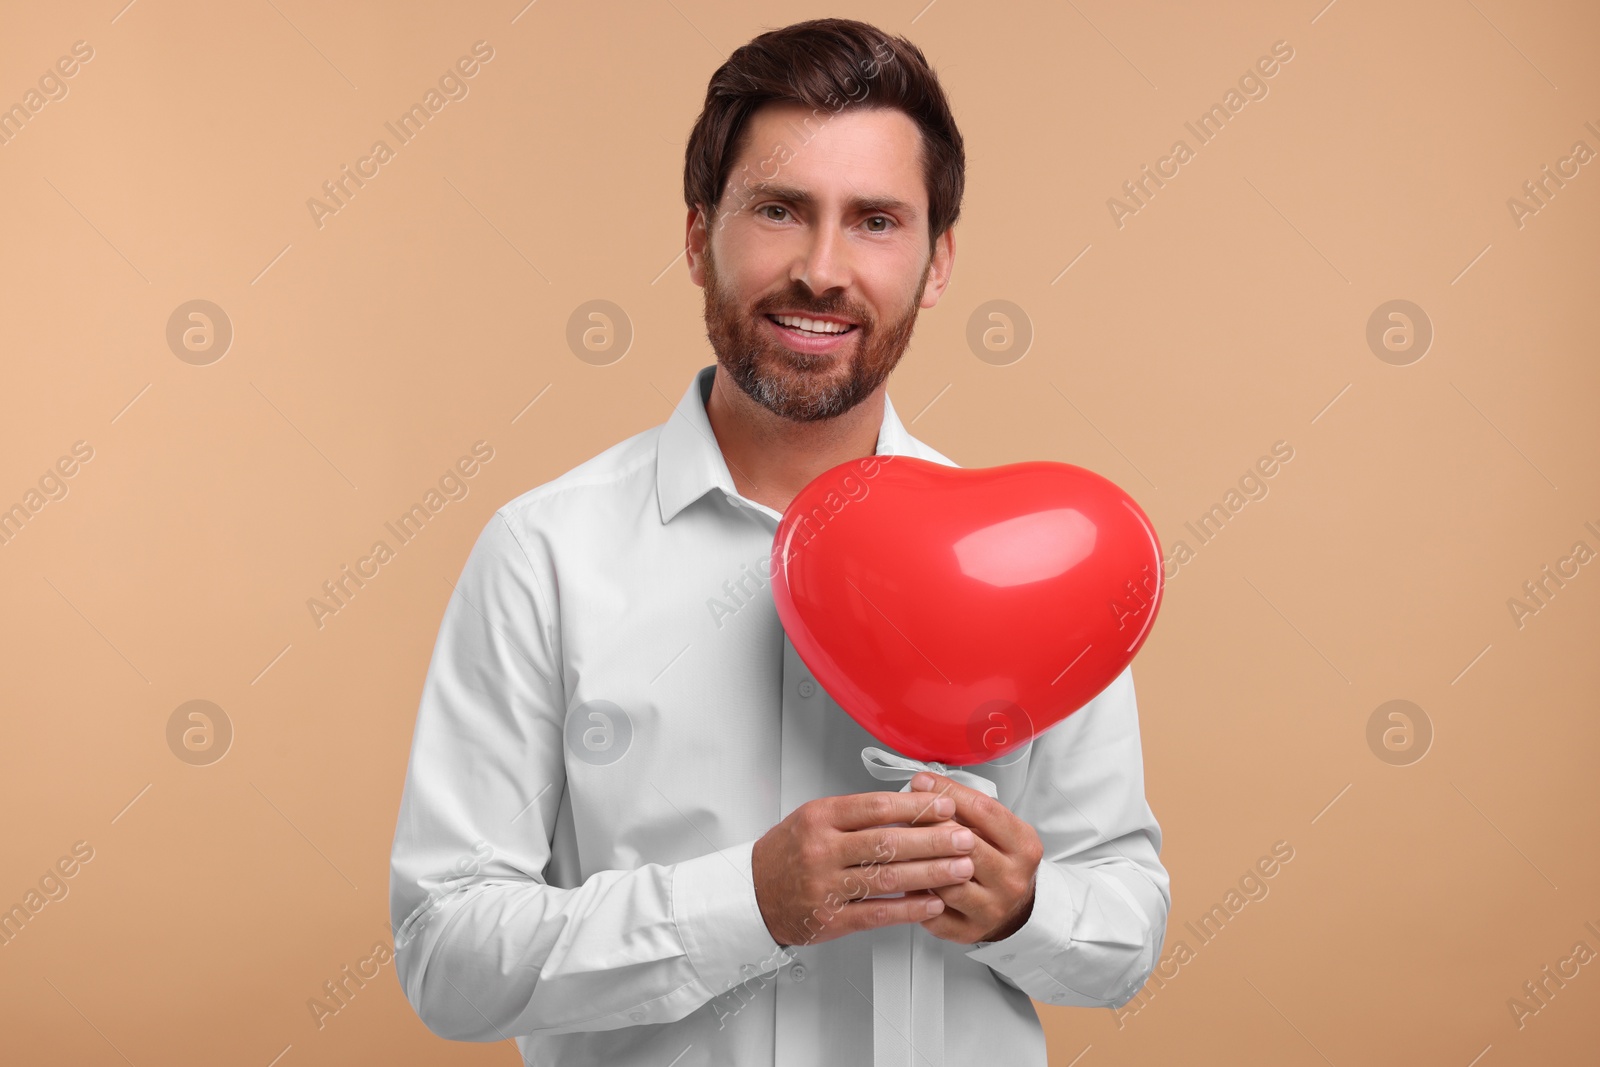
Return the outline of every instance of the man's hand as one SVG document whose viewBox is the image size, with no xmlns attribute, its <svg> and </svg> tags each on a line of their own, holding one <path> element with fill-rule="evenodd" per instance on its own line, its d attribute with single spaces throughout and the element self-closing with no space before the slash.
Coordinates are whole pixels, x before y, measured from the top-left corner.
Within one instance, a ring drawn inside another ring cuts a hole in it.
<svg viewBox="0 0 1600 1067">
<path fill-rule="evenodd" d="M 971 879 L 931 890 L 948 904 L 944 912 L 920 923 L 938 938 L 960 943 L 1003 940 L 1025 925 L 1033 908 L 1035 875 L 1043 853 L 1042 843 L 1035 829 L 995 799 L 934 772 L 920 772 L 911 779 L 912 796 L 948 798 L 955 801 L 954 821 L 972 829 L 979 838 L 971 853 L 975 869 Z"/>
<path fill-rule="evenodd" d="M 756 842 L 752 854 L 752 872 L 758 906 L 774 941 L 783 946 L 823 942 L 864 930 L 900 923 L 923 922 L 943 911 L 946 903 L 929 891 L 934 888 L 963 885 L 973 873 L 972 848 L 983 847 L 977 836 L 949 819 L 960 802 L 926 793 L 881 791 L 815 799 L 801 805 Z M 868 900 L 863 898 L 904 891 L 904 897 Z"/>
</svg>

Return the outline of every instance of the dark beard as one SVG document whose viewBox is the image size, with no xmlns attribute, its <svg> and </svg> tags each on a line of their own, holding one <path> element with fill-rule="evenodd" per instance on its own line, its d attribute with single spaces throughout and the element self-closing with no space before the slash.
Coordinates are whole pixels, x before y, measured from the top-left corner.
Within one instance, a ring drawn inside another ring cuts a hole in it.
<svg viewBox="0 0 1600 1067">
<path fill-rule="evenodd" d="M 845 350 L 830 356 L 807 356 L 790 351 L 737 307 L 725 300 L 708 245 L 705 252 L 705 315 L 707 335 L 719 362 L 746 395 L 772 413 L 792 421 L 809 422 L 833 418 L 854 408 L 886 380 L 909 345 L 931 264 L 924 272 L 908 311 L 883 327 L 861 308 L 848 306 L 841 295 L 818 301 L 798 280 L 788 291 L 762 300 L 753 311 L 756 316 L 783 310 L 838 315 L 857 323 L 853 339 L 845 342 Z M 842 376 L 837 373 L 840 361 L 848 363 Z"/>
</svg>

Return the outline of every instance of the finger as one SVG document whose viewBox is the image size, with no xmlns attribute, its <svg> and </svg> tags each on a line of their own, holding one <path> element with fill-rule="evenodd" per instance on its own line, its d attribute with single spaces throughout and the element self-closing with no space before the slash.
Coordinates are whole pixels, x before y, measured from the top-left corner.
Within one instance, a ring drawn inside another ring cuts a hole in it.
<svg viewBox="0 0 1600 1067">
<path fill-rule="evenodd" d="M 964 856 L 918 861 L 887 863 L 845 869 L 842 873 L 840 886 L 846 898 L 853 899 L 921 890 L 961 883 L 970 878 L 973 871 L 972 860 Z"/>
<path fill-rule="evenodd" d="M 947 797 L 938 797 L 925 792 L 900 792 L 877 791 L 833 797 L 829 813 L 834 828 L 841 830 L 856 830 L 899 823 L 926 825 L 950 818 L 956 812 L 956 805 Z"/>
<path fill-rule="evenodd" d="M 974 832 L 974 846 L 964 854 L 973 861 L 974 872 L 971 881 L 981 886 L 992 889 L 1000 884 L 1005 872 L 1015 861 L 1003 853 L 980 835 Z"/>
<path fill-rule="evenodd" d="M 956 805 L 955 818 L 972 828 L 1003 853 L 1018 853 L 1028 841 L 1020 826 L 1021 820 L 996 799 L 935 772 L 923 771 L 912 777 L 912 794 L 944 796 L 954 800 Z M 929 784 L 919 790 L 918 785 L 925 778 Z"/>
<path fill-rule="evenodd" d="M 979 939 L 984 931 L 995 928 L 996 922 L 990 922 L 985 917 L 984 905 L 975 899 L 966 899 L 965 895 L 957 892 L 960 887 L 953 887 L 949 889 L 929 890 L 946 902 L 944 910 L 939 914 L 923 920 L 922 925 L 932 934 L 943 939 L 969 945 Z M 962 907 L 953 902 L 957 898 L 961 898 Z"/>
<path fill-rule="evenodd" d="M 969 880 L 944 886 L 930 887 L 927 892 L 937 896 L 946 903 L 945 915 L 968 917 L 982 914 L 993 902 L 994 894 L 993 890 Z"/>
<path fill-rule="evenodd" d="M 952 820 L 945 820 L 929 826 L 903 827 L 876 827 L 844 833 L 839 839 L 837 853 L 843 863 L 849 865 L 896 862 L 969 854 L 982 840 L 974 831 Z"/>
<path fill-rule="evenodd" d="M 840 923 L 841 932 L 858 932 L 890 925 L 919 923 L 941 914 L 946 905 L 937 897 L 918 893 L 895 898 L 880 898 L 847 903 L 830 921 Z"/>
<path fill-rule="evenodd" d="M 942 913 L 924 920 L 921 924 L 933 936 L 961 945 L 971 947 L 981 936 L 983 928 L 981 923 L 947 906 Z"/>
</svg>

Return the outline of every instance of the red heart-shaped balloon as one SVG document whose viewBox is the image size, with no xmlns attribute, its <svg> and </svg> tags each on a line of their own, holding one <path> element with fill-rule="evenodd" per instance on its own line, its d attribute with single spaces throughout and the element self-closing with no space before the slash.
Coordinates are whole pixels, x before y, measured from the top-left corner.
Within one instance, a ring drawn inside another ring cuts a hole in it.
<svg viewBox="0 0 1600 1067">
<path fill-rule="evenodd" d="M 802 660 L 837 703 L 886 746 L 914 759 L 961 765 L 998 759 L 1088 703 L 1120 674 L 1143 644 L 1159 607 L 1163 583 L 1159 541 L 1147 516 L 1118 486 L 1097 474 L 1070 464 L 1034 461 L 982 469 L 956 468 L 908 456 L 877 455 L 835 466 L 809 483 L 787 507 L 774 537 L 772 590 L 780 621 Z"/>
</svg>

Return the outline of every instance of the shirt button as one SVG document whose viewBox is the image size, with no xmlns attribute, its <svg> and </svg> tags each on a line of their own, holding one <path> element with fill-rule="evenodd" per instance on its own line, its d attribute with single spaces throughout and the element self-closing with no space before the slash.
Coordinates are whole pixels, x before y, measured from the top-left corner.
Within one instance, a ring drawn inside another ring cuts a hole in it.
<svg viewBox="0 0 1600 1067">
<path fill-rule="evenodd" d="M 816 693 L 816 687 L 814 682 L 809 679 L 802 679 L 797 686 L 797 691 L 800 697 L 805 698 L 810 698 Z"/>
<path fill-rule="evenodd" d="M 1009 962 L 1015 959 L 1015 953 L 1009 953 L 1001 956 L 1000 958 L 1002 962 Z"/>
<path fill-rule="evenodd" d="M 789 969 L 789 973 L 792 979 L 797 982 L 804 980 L 807 972 L 804 964 L 796 961 Z"/>
<path fill-rule="evenodd" d="M 635 1010 L 629 1014 L 630 1020 L 636 1023 L 644 1021 L 645 1015 L 644 1011 Z"/>
</svg>

